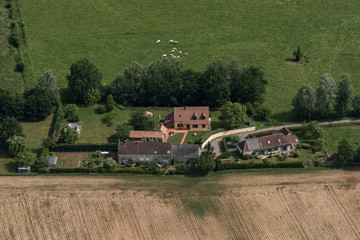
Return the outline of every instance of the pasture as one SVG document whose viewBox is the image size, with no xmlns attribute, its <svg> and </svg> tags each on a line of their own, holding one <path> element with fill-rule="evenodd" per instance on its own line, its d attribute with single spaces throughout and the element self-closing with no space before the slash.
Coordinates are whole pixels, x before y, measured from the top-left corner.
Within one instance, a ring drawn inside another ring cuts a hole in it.
<svg viewBox="0 0 360 240">
<path fill-rule="evenodd" d="M 341 140 L 345 137 L 348 141 L 354 150 L 355 150 L 359 147 L 360 141 L 360 126 L 358 125 L 353 125 L 355 126 L 351 126 L 329 127 L 323 127 L 325 138 L 325 140 L 327 144 L 327 149 L 331 154 L 337 151 L 337 148 L 340 141 Z"/>
<path fill-rule="evenodd" d="M 330 72 L 338 80 L 343 72 L 351 76 L 356 91 L 360 86 L 360 71 L 358 67 L 360 35 L 359 29 L 360 23 L 360 3 L 356 0 L 334 1 L 259 1 L 209 1 L 203 0 L 195 1 L 183 0 L 171 3 L 165 0 L 155 1 L 130 1 L 124 2 L 112 0 L 95 0 L 63 1 L 47 0 L 31 1 L 19 0 L 26 31 L 34 76 L 38 76 L 47 69 L 52 69 L 57 78 L 60 87 L 66 87 L 66 75 L 71 64 L 82 57 L 86 57 L 96 65 L 103 74 L 105 83 L 110 83 L 118 73 L 122 72 L 125 66 L 135 61 L 145 65 L 154 60 L 160 58 L 163 53 L 169 54 L 173 45 L 167 43 L 169 39 L 179 40 L 178 49 L 189 54 L 178 59 L 187 68 L 202 71 L 211 62 L 217 59 L 228 61 L 236 59 L 244 66 L 256 65 L 262 68 L 269 83 L 266 92 L 266 104 L 274 109 L 275 119 L 288 119 L 285 113 L 291 109 L 291 101 L 302 84 L 309 83 L 317 87 L 320 76 L 324 73 Z M 292 52 L 296 50 L 299 42 L 304 53 L 309 59 L 308 63 L 297 64 L 292 61 Z M 154 44 L 159 38 L 162 43 Z"/>
<path fill-rule="evenodd" d="M 34 176 L 0 177 L 0 187 L 2 191 L 0 198 L 0 239 L 7 239 L 355 239 L 359 239 L 360 214 L 359 207 L 360 175 L 358 171 L 290 169 L 287 174 L 283 170 L 273 171 L 254 171 L 194 178 L 179 176 L 133 176 L 129 175 L 115 176 Z"/>
</svg>

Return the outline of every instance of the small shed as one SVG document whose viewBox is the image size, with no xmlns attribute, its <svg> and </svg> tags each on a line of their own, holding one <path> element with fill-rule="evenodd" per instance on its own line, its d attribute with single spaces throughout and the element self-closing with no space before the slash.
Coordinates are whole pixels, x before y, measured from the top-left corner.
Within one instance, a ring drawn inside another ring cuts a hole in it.
<svg viewBox="0 0 360 240">
<path fill-rule="evenodd" d="M 55 167 L 57 163 L 57 157 L 55 156 L 49 156 L 48 161 L 48 167 Z"/>
<path fill-rule="evenodd" d="M 30 173 L 30 166 L 21 166 L 23 167 L 18 167 L 18 172 L 21 173 Z"/>
</svg>

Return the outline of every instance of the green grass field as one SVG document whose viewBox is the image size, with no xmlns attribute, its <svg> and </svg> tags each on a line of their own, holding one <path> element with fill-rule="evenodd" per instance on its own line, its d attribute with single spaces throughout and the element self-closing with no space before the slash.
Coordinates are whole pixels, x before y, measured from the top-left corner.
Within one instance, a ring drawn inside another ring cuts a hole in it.
<svg viewBox="0 0 360 240">
<path fill-rule="evenodd" d="M 244 66 L 254 65 L 259 66 L 264 70 L 266 78 L 269 82 L 266 94 L 266 103 L 273 108 L 276 119 L 285 119 L 286 115 L 278 114 L 290 110 L 291 100 L 303 83 L 310 83 L 317 88 L 320 75 L 329 72 L 338 80 L 342 73 L 349 73 L 357 90 L 360 86 L 360 71 L 358 67 L 360 32 L 358 31 L 360 24 L 360 3 L 355 0 L 337 1 L 333 0 L 325 1 L 257 1 L 209 1 L 203 0 L 195 1 L 183 0 L 170 3 L 164 0 L 154 1 L 146 1 L 84 0 L 73 1 L 67 0 L 60 1 L 50 0 L 28 1 L 20 0 L 21 8 L 27 36 L 30 54 L 35 76 L 51 68 L 57 77 L 60 88 L 66 86 L 66 75 L 71 64 L 82 57 L 86 57 L 96 65 L 104 75 L 104 82 L 110 83 L 118 73 L 123 71 L 125 66 L 135 61 L 145 65 L 167 53 L 174 46 L 167 43 L 169 39 L 179 40 L 178 49 L 190 54 L 179 59 L 185 67 L 203 71 L 207 64 L 216 59 L 229 60 L 236 59 Z M 309 63 L 298 64 L 288 61 L 300 41 L 304 54 L 310 58 Z M 155 45 L 157 39 L 161 40 L 161 44 Z"/>
<path fill-rule="evenodd" d="M 184 133 L 177 133 L 173 136 L 171 136 L 168 138 L 168 142 L 170 142 L 176 144 L 180 144 L 182 139 L 184 135 Z"/>
<path fill-rule="evenodd" d="M 48 136 L 49 131 L 53 116 L 53 114 L 49 115 L 45 120 L 36 122 L 21 122 L 23 129 L 24 134 L 26 135 L 27 141 L 30 147 L 34 149 L 41 148 L 42 139 L 47 138 Z"/>
<path fill-rule="evenodd" d="M 323 128 L 325 133 L 325 140 L 327 144 L 327 150 L 331 153 L 333 153 L 337 151 L 337 147 L 339 143 L 340 140 L 345 137 L 351 145 L 355 151 L 359 147 L 360 139 L 360 126 L 356 125 L 354 126 L 334 127 Z"/>
</svg>

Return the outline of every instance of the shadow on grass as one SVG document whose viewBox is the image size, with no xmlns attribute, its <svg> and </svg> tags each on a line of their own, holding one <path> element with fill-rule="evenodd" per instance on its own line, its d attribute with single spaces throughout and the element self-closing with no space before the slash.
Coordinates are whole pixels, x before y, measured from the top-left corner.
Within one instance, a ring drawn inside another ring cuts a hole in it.
<svg viewBox="0 0 360 240">
<path fill-rule="evenodd" d="M 118 141 L 116 134 L 114 134 L 108 137 L 107 138 L 108 143 L 117 143 Z"/>
<path fill-rule="evenodd" d="M 297 122 L 297 120 L 296 120 L 292 110 L 288 110 L 290 111 L 279 112 L 281 113 L 276 113 L 272 115 L 272 119 L 276 120 L 278 123 L 285 122 Z"/>
</svg>

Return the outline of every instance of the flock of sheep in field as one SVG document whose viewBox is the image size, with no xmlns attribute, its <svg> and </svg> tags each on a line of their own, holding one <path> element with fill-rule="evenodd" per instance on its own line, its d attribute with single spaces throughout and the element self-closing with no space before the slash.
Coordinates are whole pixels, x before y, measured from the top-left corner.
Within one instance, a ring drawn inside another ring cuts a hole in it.
<svg viewBox="0 0 360 240">
<path fill-rule="evenodd" d="M 181 50 L 177 51 L 179 50 L 175 47 L 171 49 L 170 52 L 169 57 L 170 55 L 172 59 L 178 59 L 180 58 L 181 53 L 182 55 L 183 53 Z M 179 42 L 174 40 L 169 40 L 168 43 L 171 44 L 175 44 L 175 45 L 179 44 Z M 168 57 L 167 56 L 167 55 L 165 52 L 162 56 L 162 58 Z M 162 41 L 160 40 L 158 40 L 154 43 L 158 44 Z M 188 55 L 187 51 L 186 53 L 185 51 L 184 55 Z M 179 55 L 173 55 L 176 54 L 176 51 Z"/>
</svg>

